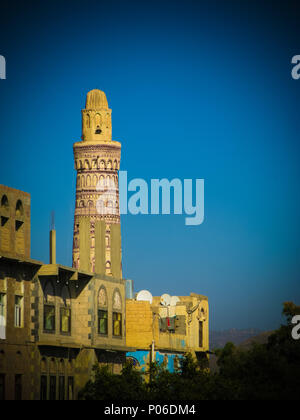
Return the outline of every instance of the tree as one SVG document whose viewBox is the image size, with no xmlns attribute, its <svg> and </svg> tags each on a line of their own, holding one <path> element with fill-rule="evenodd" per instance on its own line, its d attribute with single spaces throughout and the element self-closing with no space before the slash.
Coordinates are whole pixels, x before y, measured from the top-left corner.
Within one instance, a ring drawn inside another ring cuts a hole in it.
<svg viewBox="0 0 300 420">
<path fill-rule="evenodd" d="M 207 360 L 206 356 L 198 360 L 189 353 L 185 354 L 181 362 L 180 368 L 171 373 L 162 365 L 156 362 L 149 364 L 149 370 L 144 374 L 136 370 L 131 363 L 126 363 L 120 376 L 112 374 L 107 367 L 95 367 L 95 379 L 88 382 L 80 394 L 80 399 L 91 400 L 147 400 L 161 401 L 188 400 L 192 401 L 203 400 L 262 400 L 299 399 L 300 379 L 300 340 L 294 340 L 291 334 L 292 328 L 291 321 L 294 315 L 300 314 L 300 307 L 290 302 L 284 304 L 283 310 L 287 323 L 281 327 L 270 336 L 267 344 L 253 344 L 250 349 L 246 350 L 236 347 L 231 343 L 227 343 L 223 349 L 216 352 L 218 358 L 219 372 L 214 374 L 210 373 L 206 366 Z M 150 378 L 146 382 L 145 378 Z"/>
</svg>

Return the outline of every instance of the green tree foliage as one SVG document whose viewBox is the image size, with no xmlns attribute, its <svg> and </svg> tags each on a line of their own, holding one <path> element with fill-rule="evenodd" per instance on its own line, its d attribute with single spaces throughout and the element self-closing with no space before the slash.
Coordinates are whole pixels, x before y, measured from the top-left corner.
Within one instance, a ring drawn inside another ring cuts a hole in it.
<svg viewBox="0 0 300 420">
<path fill-rule="evenodd" d="M 110 373 L 107 367 L 95 367 L 95 379 L 88 382 L 80 394 L 80 399 L 91 400 L 148 400 L 159 401 L 190 400 L 194 401 L 201 400 L 295 400 L 300 398 L 300 340 L 293 340 L 291 333 L 293 326 L 291 322 L 294 315 L 300 314 L 300 307 L 290 302 L 284 304 L 283 314 L 288 322 L 270 336 L 267 345 L 255 344 L 248 350 L 239 349 L 231 343 L 227 343 L 225 347 L 217 352 L 219 371 L 213 374 L 207 368 L 207 357 L 197 360 L 190 354 L 186 354 L 181 363 L 181 367 L 171 374 L 164 366 L 157 363 L 150 363 L 148 371 L 144 374 L 137 371 L 130 362 L 124 366 L 121 375 L 114 375 Z"/>
</svg>

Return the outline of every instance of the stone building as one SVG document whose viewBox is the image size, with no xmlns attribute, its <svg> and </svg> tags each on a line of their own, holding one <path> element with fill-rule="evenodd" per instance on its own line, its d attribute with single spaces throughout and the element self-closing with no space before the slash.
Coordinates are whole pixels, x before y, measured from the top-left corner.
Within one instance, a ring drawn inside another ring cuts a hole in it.
<svg viewBox="0 0 300 420">
<path fill-rule="evenodd" d="M 150 361 L 156 361 L 165 365 L 170 372 L 179 367 L 179 361 L 183 354 L 189 352 L 199 360 L 207 360 L 209 348 L 209 309 L 207 297 L 193 293 L 189 296 L 182 296 L 171 299 L 167 304 L 164 300 L 166 295 L 159 297 L 154 297 L 148 300 L 127 299 L 126 304 L 126 341 L 127 345 L 137 348 L 134 352 L 128 352 L 126 357 L 132 360 L 133 364 L 145 372 Z"/>
<path fill-rule="evenodd" d="M 114 373 L 120 372 L 128 350 L 125 337 L 125 281 L 122 277 L 121 260 L 121 244 L 118 189 L 118 170 L 120 162 L 120 143 L 111 141 L 111 113 L 104 93 L 98 90 L 87 93 L 86 109 L 82 111 L 83 128 L 82 141 L 74 144 L 75 167 L 77 171 L 77 182 L 74 226 L 73 267 L 66 267 L 56 263 L 56 237 L 54 229 L 50 233 L 50 265 L 30 259 L 30 194 L 0 185 L 0 215 L 1 219 L 0 238 L 0 399 L 75 399 L 78 392 L 92 376 L 92 368 L 96 363 L 109 365 Z"/>
<path fill-rule="evenodd" d="M 129 287 L 131 283 L 123 278 L 119 205 L 118 174 L 120 163 L 121 144 L 112 140 L 111 131 L 111 114 L 105 94 L 97 89 L 87 94 L 86 106 L 82 113 L 82 141 L 74 143 L 74 156 L 77 179 L 75 205 L 72 268 L 56 263 L 56 234 L 53 228 L 50 233 L 50 260 L 48 265 L 30 258 L 30 194 L 0 185 L 0 400 L 7 399 L 57 400 L 76 399 L 79 391 L 92 376 L 95 363 L 109 365 L 113 373 L 119 373 L 127 356 L 140 362 L 142 357 L 144 361 L 179 356 L 186 351 L 192 351 L 198 356 L 208 350 L 208 307 L 207 298 L 193 294 L 188 297 L 180 297 L 180 301 L 172 309 L 172 316 L 162 308 L 158 297 L 152 303 L 134 300 Z"/>
</svg>

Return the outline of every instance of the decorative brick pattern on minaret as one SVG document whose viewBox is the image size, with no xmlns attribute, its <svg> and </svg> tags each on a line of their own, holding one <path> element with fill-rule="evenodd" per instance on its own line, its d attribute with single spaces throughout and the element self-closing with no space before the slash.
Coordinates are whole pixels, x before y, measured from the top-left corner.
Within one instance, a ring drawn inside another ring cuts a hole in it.
<svg viewBox="0 0 300 420">
<path fill-rule="evenodd" d="M 74 224 L 73 251 L 73 267 L 95 272 L 95 267 L 104 266 L 104 273 L 98 273 L 117 276 L 113 273 L 119 273 L 118 277 L 122 276 L 121 267 L 112 267 L 112 254 L 120 255 L 120 259 L 114 258 L 121 266 L 121 237 L 111 240 L 111 235 L 112 225 L 119 225 L 117 231 L 120 232 L 119 193 L 118 186 L 118 171 L 120 166 L 121 144 L 112 140 L 111 112 L 109 108 L 105 93 L 99 90 L 92 90 L 87 94 L 86 107 L 82 111 L 82 141 L 75 143 L 73 147 L 74 151 L 75 167 L 77 174 L 76 197 Z M 95 241 L 95 230 L 105 235 L 105 243 L 103 235 L 103 246 L 97 248 L 97 243 L 102 243 L 101 240 Z M 89 232 L 87 242 L 85 235 L 80 235 L 80 226 L 88 226 Z M 102 259 L 104 264 L 96 264 L 96 258 Z M 85 243 L 80 245 L 80 237 L 85 239 Z M 103 226 L 96 229 L 96 225 Z M 80 249 L 84 251 L 82 257 Z M 89 261 L 83 260 L 89 257 Z"/>
</svg>

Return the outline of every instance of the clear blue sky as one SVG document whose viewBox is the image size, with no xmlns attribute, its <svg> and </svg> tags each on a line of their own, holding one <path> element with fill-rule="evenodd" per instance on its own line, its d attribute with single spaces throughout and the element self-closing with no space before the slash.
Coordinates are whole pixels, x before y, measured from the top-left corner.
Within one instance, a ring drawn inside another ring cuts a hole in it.
<svg viewBox="0 0 300 420">
<path fill-rule="evenodd" d="M 105 91 L 112 111 L 113 138 L 122 142 L 122 170 L 127 170 L 129 178 L 205 178 L 205 223 L 198 227 L 186 227 L 183 216 L 122 216 L 124 276 L 134 279 L 136 291 L 148 288 L 155 296 L 167 292 L 174 295 L 183 295 L 195 292 L 209 296 L 212 329 L 256 327 L 266 329 L 277 327 L 281 321 L 281 303 L 288 300 L 300 301 L 300 273 L 299 126 L 300 83 L 291 78 L 291 57 L 300 53 L 299 9 L 292 2 L 256 1 L 183 1 L 119 2 L 113 1 L 26 1 L 1 3 L 0 53 L 7 58 L 7 81 L 0 80 L 1 150 L 0 183 L 29 192 L 32 197 L 32 257 L 48 263 L 48 234 L 51 210 L 55 210 L 58 242 L 58 262 L 71 265 L 73 217 L 75 196 L 75 176 L 72 146 L 81 137 L 81 113 L 87 91 L 97 87 Z"/>
</svg>

